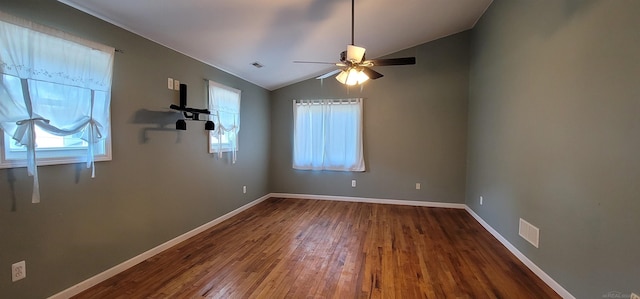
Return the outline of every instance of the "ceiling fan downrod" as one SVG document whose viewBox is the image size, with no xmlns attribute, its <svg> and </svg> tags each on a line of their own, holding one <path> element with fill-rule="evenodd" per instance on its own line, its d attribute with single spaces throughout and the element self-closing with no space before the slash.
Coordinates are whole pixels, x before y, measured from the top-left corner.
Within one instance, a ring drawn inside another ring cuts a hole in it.
<svg viewBox="0 0 640 299">
<path fill-rule="evenodd" d="M 354 40 L 354 14 L 355 16 L 354 9 L 354 4 L 355 0 L 352 0 L 352 4 L 351 21 L 352 19 L 351 26 L 351 45 L 355 45 Z"/>
</svg>

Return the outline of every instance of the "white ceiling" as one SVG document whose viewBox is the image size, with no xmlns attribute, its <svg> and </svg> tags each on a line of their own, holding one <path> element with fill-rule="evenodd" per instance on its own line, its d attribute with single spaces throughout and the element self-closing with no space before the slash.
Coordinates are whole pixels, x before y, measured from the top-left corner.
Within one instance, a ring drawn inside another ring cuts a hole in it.
<svg viewBox="0 0 640 299">
<path fill-rule="evenodd" d="M 295 60 L 337 62 L 340 54 L 351 41 L 351 1 L 347 0 L 108 0 L 58 0 L 67 4 L 196 59 L 223 70 L 267 89 L 272 90 L 316 76 L 332 69 L 331 65 L 293 64 Z M 375 58 L 472 28 L 493 0 L 355 0 L 355 45 L 367 48 L 367 58 Z M 251 65 L 256 61 L 265 66 L 258 69 Z M 125 50 L 127 45 L 117 45 Z"/>
</svg>

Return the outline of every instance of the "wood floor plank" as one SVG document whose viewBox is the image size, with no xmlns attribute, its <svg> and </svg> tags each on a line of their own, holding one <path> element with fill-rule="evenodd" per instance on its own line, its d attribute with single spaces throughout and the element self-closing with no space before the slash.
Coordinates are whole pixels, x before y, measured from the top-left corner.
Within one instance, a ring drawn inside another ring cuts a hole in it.
<svg viewBox="0 0 640 299">
<path fill-rule="evenodd" d="M 465 210 L 297 199 L 271 198 L 79 294 L 74 298 L 399 298 L 560 298 L 471 217 Z"/>
</svg>

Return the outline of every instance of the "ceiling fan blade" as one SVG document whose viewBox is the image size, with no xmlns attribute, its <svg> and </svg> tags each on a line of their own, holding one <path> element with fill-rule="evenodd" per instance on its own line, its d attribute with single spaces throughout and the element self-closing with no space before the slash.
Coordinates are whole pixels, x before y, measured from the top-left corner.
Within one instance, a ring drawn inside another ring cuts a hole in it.
<svg viewBox="0 0 640 299">
<path fill-rule="evenodd" d="M 315 79 L 324 79 L 332 76 L 340 72 L 341 71 L 343 70 L 340 69 L 336 69 L 338 70 L 334 70 L 318 77 Z"/>
<path fill-rule="evenodd" d="M 373 80 L 383 77 L 384 75 L 374 70 L 367 67 L 363 67 L 362 70 L 369 78 Z"/>
<path fill-rule="evenodd" d="M 348 45 L 347 48 L 347 61 L 349 61 L 357 63 L 361 62 L 364 57 L 364 56 L 366 49 L 364 48 L 353 45 Z"/>
<path fill-rule="evenodd" d="M 405 57 L 403 58 L 379 59 L 368 60 L 367 62 L 371 63 L 372 66 L 382 66 L 403 65 L 412 65 L 416 63 L 416 58 L 414 57 Z"/>
<path fill-rule="evenodd" d="M 315 64 L 323 64 L 338 65 L 337 63 L 333 62 L 325 62 L 309 61 L 293 61 L 293 63 L 298 63 Z"/>
</svg>

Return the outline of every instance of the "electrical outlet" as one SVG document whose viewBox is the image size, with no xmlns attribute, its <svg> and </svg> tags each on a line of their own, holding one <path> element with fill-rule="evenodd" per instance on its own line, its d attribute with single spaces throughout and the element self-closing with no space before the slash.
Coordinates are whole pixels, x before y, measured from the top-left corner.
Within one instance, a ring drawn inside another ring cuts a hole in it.
<svg viewBox="0 0 640 299">
<path fill-rule="evenodd" d="M 483 205 L 483 196 L 480 196 L 480 205 Z"/>
<path fill-rule="evenodd" d="M 247 194 L 246 193 L 247 191 L 247 187 L 245 186 L 243 186 L 243 193 Z"/>
<path fill-rule="evenodd" d="M 180 90 L 180 81 L 178 80 L 174 80 L 174 90 Z"/>
<path fill-rule="evenodd" d="M 640 296 L 634 293 L 632 293 L 631 292 L 630 299 L 640 299 Z"/>
<path fill-rule="evenodd" d="M 418 190 L 422 189 L 421 188 L 421 184 L 420 183 L 416 183 L 415 185 L 415 189 Z"/>
<path fill-rule="evenodd" d="M 22 261 L 11 265 L 12 273 L 12 282 L 14 282 L 22 279 L 26 277 L 26 265 L 25 261 Z"/>
<path fill-rule="evenodd" d="M 173 90 L 174 86 L 174 82 L 173 78 L 168 78 L 167 84 L 168 89 Z"/>
<path fill-rule="evenodd" d="M 356 180 L 352 180 L 351 185 L 351 187 L 354 187 L 355 189 L 356 185 Z"/>
</svg>

